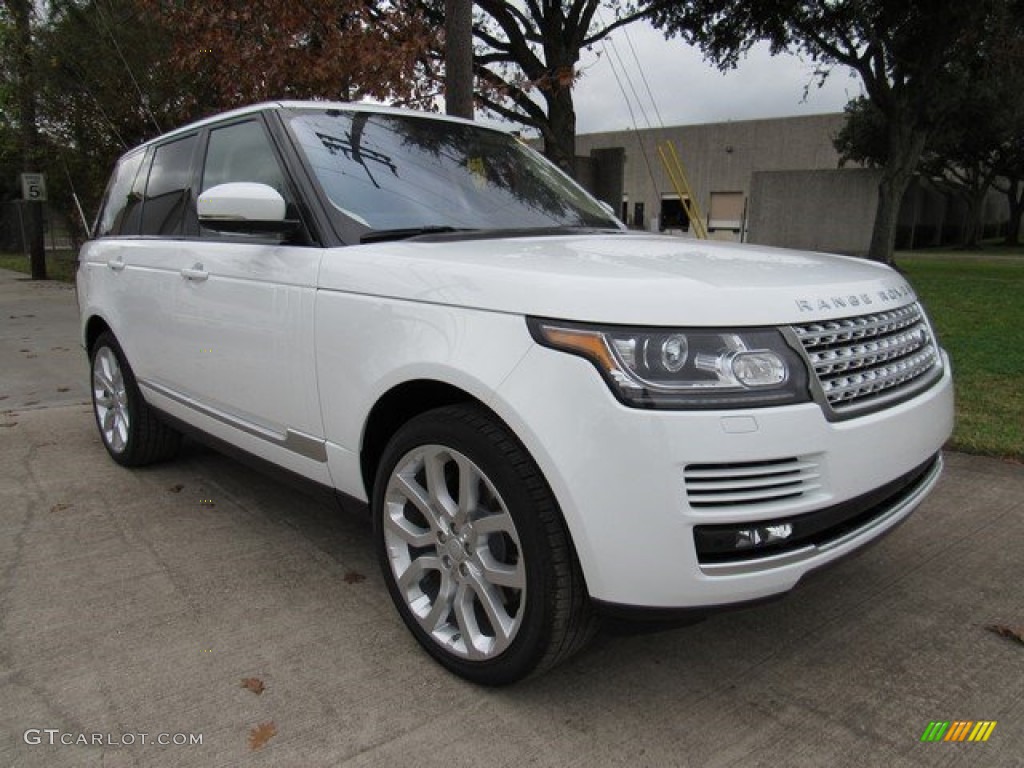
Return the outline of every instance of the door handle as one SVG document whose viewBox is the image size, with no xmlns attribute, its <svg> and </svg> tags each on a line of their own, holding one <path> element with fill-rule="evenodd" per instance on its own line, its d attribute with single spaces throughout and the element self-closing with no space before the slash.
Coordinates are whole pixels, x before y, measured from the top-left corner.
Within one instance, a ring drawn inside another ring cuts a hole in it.
<svg viewBox="0 0 1024 768">
<path fill-rule="evenodd" d="M 197 263 L 191 268 L 185 268 L 181 270 L 181 275 L 187 280 L 194 282 L 200 282 L 204 281 L 209 277 L 209 273 L 206 271 L 201 263 Z"/>
<path fill-rule="evenodd" d="M 107 262 L 108 269 L 109 268 L 115 272 L 123 271 L 126 265 L 124 261 L 119 259 L 109 259 Z"/>
</svg>

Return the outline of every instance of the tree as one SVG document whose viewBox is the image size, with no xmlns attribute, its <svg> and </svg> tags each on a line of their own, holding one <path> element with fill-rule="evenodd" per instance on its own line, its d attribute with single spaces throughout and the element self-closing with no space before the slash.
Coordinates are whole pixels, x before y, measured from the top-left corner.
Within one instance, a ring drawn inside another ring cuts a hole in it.
<svg viewBox="0 0 1024 768">
<path fill-rule="evenodd" d="M 754 42 L 767 39 L 775 53 L 793 49 L 817 63 L 822 78 L 835 66 L 849 67 L 860 77 L 866 97 L 884 122 L 885 148 L 875 221 L 868 257 L 891 264 L 899 207 L 906 189 L 919 164 L 933 129 L 945 121 L 970 86 L 962 63 L 980 42 L 995 9 L 1008 5 L 1008 0 L 805 0 L 763 0 L 741 3 L 730 0 L 684 0 L 656 10 L 653 21 L 670 35 L 680 35 L 697 44 L 722 68 L 732 67 Z"/>
<path fill-rule="evenodd" d="M 178 73 L 162 65 L 171 41 L 161 26 L 150 22 L 137 0 L 50 0 L 49 14 L 38 29 L 36 78 L 40 129 L 45 146 L 51 203 L 65 211 L 69 222 L 80 222 L 72 196 L 75 192 L 87 217 L 95 213 L 115 159 L 127 149 L 193 117 L 190 106 L 203 100 L 209 89 L 200 78 L 191 78 L 187 99 Z"/>
<path fill-rule="evenodd" d="M 35 74 L 35 49 L 33 29 L 34 6 L 31 0 L 5 0 L 4 6 L 12 23 L 10 30 L 14 62 L 13 67 L 14 95 L 22 161 L 22 171 L 27 172 L 38 172 L 40 159 L 38 148 L 37 108 Z M 31 275 L 33 279 L 46 279 L 45 247 L 43 233 L 41 203 L 33 202 L 25 205 L 28 240 L 31 264 Z"/>
<path fill-rule="evenodd" d="M 212 88 L 212 105 L 219 109 L 276 98 L 329 98 L 346 100 L 369 98 L 425 105 L 433 95 L 420 69 L 427 48 L 437 45 L 437 31 L 429 26 L 418 11 L 397 3 L 366 0 L 230 0 L 215 3 L 192 1 L 139 0 L 172 38 L 164 65 L 184 77 L 201 77 Z"/>
<path fill-rule="evenodd" d="M 1008 227 L 1004 245 L 1015 247 L 1020 244 L 1020 234 L 1024 212 L 1024 131 L 1018 133 L 1011 145 L 1004 148 L 997 164 L 998 174 L 994 183 L 995 188 L 1006 196 L 1009 214 Z"/>
<path fill-rule="evenodd" d="M 613 31 L 649 14 L 651 3 L 627 4 L 597 0 L 572 0 L 568 2 L 536 2 L 515 3 L 498 0 L 477 0 L 472 32 L 477 44 L 474 67 L 477 83 L 476 97 L 479 104 L 499 116 L 539 131 L 543 139 L 545 155 L 569 174 L 574 174 L 576 119 L 572 88 L 580 75 L 576 68 L 583 50 L 605 38 Z M 439 0 L 422 0 L 417 4 L 436 25 L 443 21 L 444 3 Z"/>
<path fill-rule="evenodd" d="M 1019 87 L 1024 68 L 1021 56 L 1021 25 L 1012 14 L 1008 3 L 996 8 L 985 21 L 984 33 L 973 48 L 956 63 L 969 87 L 962 92 L 943 120 L 932 127 L 917 171 L 936 187 L 959 198 L 965 204 L 966 214 L 960 244 L 967 249 L 977 247 L 980 236 L 984 202 L 1000 173 L 1014 175 L 1014 149 L 1020 146 L 1024 122 L 1024 96 Z M 885 115 L 868 99 L 861 97 L 851 102 L 846 109 L 847 120 L 835 143 L 843 162 L 852 161 L 884 168 L 889 152 Z M 1010 199 L 1011 211 L 1019 201 L 1015 181 L 1006 179 L 1004 190 Z"/>
</svg>

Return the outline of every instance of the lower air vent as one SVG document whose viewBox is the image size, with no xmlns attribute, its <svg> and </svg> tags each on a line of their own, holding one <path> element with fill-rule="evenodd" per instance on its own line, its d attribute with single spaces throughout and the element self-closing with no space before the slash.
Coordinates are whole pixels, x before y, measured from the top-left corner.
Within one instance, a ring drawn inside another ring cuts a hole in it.
<svg viewBox="0 0 1024 768">
<path fill-rule="evenodd" d="M 688 502 L 692 508 L 745 507 L 794 499 L 821 488 L 820 469 L 815 462 L 798 458 L 741 463 L 713 464 L 692 464 L 683 469 Z"/>
</svg>

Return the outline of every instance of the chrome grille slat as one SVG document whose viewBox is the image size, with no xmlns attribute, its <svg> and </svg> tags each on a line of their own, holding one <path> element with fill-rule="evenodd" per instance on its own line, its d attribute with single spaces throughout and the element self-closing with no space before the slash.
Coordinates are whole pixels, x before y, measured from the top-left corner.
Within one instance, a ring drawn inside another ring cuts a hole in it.
<svg viewBox="0 0 1024 768">
<path fill-rule="evenodd" d="M 919 304 L 915 303 L 905 307 L 848 318 L 807 324 L 793 327 L 830 407 L 837 413 L 857 407 L 879 395 L 891 396 L 913 391 L 927 380 L 927 376 L 939 362 L 939 353 Z"/>
</svg>

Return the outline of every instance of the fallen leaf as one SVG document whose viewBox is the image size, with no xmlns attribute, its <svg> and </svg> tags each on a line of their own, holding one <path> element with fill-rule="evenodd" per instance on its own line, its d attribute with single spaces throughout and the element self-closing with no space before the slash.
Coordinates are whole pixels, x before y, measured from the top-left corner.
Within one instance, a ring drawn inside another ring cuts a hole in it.
<svg viewBox="0 0 1024 768">
<path fill-rule="evenodd" d="M 245 688 L 253 692 L 254 694 L 259 695 L 265 690 L 265 684 L 258 678 L 244 678 L 241 682 L 241 687 Z"/>
<path fill-rule="evenodd" d="M 168 488 L 168 491 L 172 493 L 179 493 L 185 487 L 181 484 L 176 484 Z"/>
<path fill-rule="evenodd" d="M 59 503 L 50 508 L 50 512 L 53 513 L 65 510 L 71 508 L 72 505 L 67 503 Z"/>
<path fill-rule="evenodd" d="M 358 572 L 350 570 L 344 574 L 343 579 L 346 583 L 351 584 L 359 583 L 366 580 L 366 576 Z"/>
<path fill-rule="evenodd" d="M 991 625 L 986 625 L 986 629 L 1002 637 L 1024 644 L 1024 626 L 1011 627 L 1006 625 L 993 624 Z"/>
<path fill-rule="evenodd" d="M 271 721 L 267 721 L 251 729 L 249 735 L 249 745 L 251 750 L 255 751 L 260 749 L 272 738 L 277 734 L 277 729 L 275 724 Z"/>
</svg>

